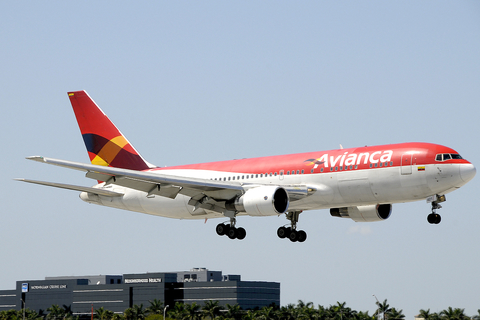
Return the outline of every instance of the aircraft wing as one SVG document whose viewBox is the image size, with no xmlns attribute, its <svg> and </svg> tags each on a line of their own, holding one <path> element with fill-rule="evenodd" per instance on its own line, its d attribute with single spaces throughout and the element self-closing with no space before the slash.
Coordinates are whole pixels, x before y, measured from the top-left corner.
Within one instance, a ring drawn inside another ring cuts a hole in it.
<svg viewBox="0 0 480 320">
<path fill-rule="evenodd" d="M 92 193 L 104 196 L 115 197 L 122 196 L 123 194 L 124 193 L 115 192 L 98 188 L 88 187 L 66 184 L 49 182 L 33 180 L 25 179 L 16 179 L 14 180 L 30 183 L 48 186 L 54 187 L 71 190 Z"/>
<path fill-rule="evenodd" d="M 226 201 L 244 193 L 245 190 L 242 183 L 230 181 L 228 182 L 197 178 L 175 176 L 149 171 L 140 171 L 88 164 L 36 156 L 26 158 L 27 159 L 86 172 L 86 177 L 97 180 L 104 181 L 108 184 L 114 184 L 146 192 L 149 195 L 157 195 L 171 198 L 175 198 L 178 193 L 183 194 L 194 198 L 202 197 L 206 195 L 218 201 Z"/>
</svg>

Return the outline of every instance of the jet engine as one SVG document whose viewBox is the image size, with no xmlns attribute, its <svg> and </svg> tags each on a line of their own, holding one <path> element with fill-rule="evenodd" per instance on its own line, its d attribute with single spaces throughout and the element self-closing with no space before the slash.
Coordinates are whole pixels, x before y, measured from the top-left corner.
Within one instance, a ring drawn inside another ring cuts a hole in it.
<svg viewBox="0 0 480 320">
<path fill-rule="evenodd" d="M 344 218 L 350 218 L 357 222 L 367 222 L 382 221 L 387 219 L 390 217 L 392 210 L 392 204 L 379 204 L 377 205 L 357 206 L 353 207 L 335 208 L 330 208 L 330 213 L 332 216 Z"/>
<path fill-rule="evenodd" d="M 241 212 L 245 212 L 249 215 L 254 216 L 266 216 L 282 214 L 287 211 L 289 204 L 289 197 L 287 192 L 284 188 L 277 186 L 261 186 L 249 189 L 241 196 L 237 197 L 233 202 L 226 202 L 226 209 Z"/>
</svg>

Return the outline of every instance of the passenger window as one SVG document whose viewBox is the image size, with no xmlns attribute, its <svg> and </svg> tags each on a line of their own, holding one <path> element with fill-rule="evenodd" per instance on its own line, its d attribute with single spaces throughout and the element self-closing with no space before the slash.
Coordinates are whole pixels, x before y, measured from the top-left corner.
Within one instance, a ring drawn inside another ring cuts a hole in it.
<svg viewBox="0 0 480 320">
<path fill-rule="evenodd" d="M 242 179 L 244 179 L 244 176 L 242 176 Z M 248 176 L 247 175 L 247 177 L 248 177 Z"/>
<path fill-rule="evenodd" d="M 304 174 L 304 170 L 302 170 L 301 173 Z"/>
<path fill-rule="evenodd" d="M 314 169 L 311 169 L 311 173 L 315 172 L 314 171 Z"/>
<path fill-rule="evenodd" d="M 290 171 L 287 171 L 287 175 L 291 174 L 290 173 Z"/>
<path fill-rule="evenodd" d="M 379 166 L 382 167 L 383 164 L 381 162 Z"/>
<path fill-rule="evenodd" d="M 390 166 L 393 166 L 393 161 L 391 161 L 390 164 Z"/>
<path fill-rule="evenodd" d="M 323 172 L 324 170 L 325 169 L 321 168 L 320 172 Z"/>
<path fill-rule="evenodd" d="M 297 170 L 296 174 L 299 174 L 300 172 L 301 171 Z"/>
<path fill-rule="evenodd" d="M 277 176 L 277 172 L 276 173 L 275 171 L 274 176 Z"/>
<path fill-rule="evenodd" d="M 358 165 L 354 165 L 356 166 L 353 168 L 357 169 L 358 167 Z"/>
</svg>

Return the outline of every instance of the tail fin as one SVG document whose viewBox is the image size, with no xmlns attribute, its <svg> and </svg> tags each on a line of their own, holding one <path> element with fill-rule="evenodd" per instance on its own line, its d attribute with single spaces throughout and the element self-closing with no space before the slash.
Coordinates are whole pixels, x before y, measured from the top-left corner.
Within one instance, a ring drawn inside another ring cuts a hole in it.
<svg viewBox="0 0 480 320">
<path fill-rule="evenodd" d="M 135 170 L 144 170 L 153 167 L 147 163 L 110 120 L 85 91 L 75 91 L 68 93 L 80 130 L 92 164 Z"/>
</svg>

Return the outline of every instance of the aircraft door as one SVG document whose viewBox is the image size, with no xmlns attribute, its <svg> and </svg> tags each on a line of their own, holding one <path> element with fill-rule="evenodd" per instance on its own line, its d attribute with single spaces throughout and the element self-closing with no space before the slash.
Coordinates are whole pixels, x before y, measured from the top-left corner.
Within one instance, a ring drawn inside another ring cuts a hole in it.
<svg viewBox="0 0 480 320">
<path fill-rule="evenodd" d="M 413 154 L 403 154 L 401 160 L 401 174 L 404 175 L 412 174 L 412 162 Z"/>
</svg>

